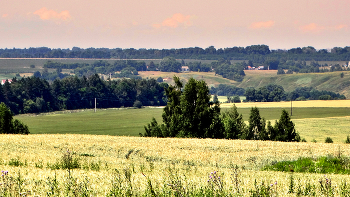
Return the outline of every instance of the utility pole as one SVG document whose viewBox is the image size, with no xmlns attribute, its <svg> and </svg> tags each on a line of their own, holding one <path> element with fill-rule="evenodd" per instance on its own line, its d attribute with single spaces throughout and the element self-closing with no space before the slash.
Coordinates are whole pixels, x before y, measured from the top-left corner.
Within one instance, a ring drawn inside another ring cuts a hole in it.
<svg viewBox="0 0 350 197">
<path fill-rule="evenodd" d="M 95 100 L 95 108 L 94 112 L 96 113 L 96 97 Z"/>
</svg>

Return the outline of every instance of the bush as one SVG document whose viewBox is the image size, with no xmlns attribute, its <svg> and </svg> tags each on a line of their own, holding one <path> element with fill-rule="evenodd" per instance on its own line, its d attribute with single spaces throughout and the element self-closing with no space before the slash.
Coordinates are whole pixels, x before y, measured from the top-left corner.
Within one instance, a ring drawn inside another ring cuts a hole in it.
<svg viewBox="0 0 350 197">
<path fill-rule="evenodd" d="M 333 143 L 333 142 L 332 138 L 328 137 L 325 139 L 325 143 Z"/>
<path fill-rule="evenodd" d="M 303 137 L 301 141 L 303 142 L 307 142 L 305 138 L 304 139 Z"/>
<path fill-rule="evenodd" d="M 136 100 L 133 105 L 133 107 L 138 108 L 142 108 L 143 105 L 141 101 L 137 100 Z"/>
<path fill-rule="evenodd" d="M 350 142 L 350 136 L 347 136 L 347 139 L 345 141 L 346 144 L 349 144 Z"/>
</svg>

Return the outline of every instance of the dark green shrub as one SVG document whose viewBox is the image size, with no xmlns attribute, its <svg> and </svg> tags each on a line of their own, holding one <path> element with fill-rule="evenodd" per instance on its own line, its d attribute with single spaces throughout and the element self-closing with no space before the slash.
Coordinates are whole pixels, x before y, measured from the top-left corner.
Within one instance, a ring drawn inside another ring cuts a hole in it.
<svg viewBox="0 0 350 197">
<path fill-rule="evenodd" d="M 133 105 L 133 107 L 138 108 L 142 108 L 143 105 L 141 101 L 137 100 L 136 100 Z"/>
<path fill-rule="evenodd" d="M 333 142 L 332 138 L 328 137 L 325 139 L 325 143 L 333 143 Z"/>
<path fill-rule="evenodd" d="M 347 140 L 346 138 L 345 143 L 349 144 L 350 142 L 350 136 L 347 136 Z"/>
</svg>

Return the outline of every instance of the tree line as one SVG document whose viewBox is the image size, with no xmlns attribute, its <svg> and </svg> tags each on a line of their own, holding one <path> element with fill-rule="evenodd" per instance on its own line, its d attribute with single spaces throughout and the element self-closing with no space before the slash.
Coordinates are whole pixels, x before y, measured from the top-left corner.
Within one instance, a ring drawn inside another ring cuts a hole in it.
<svg viewBox="0 0 350 197">
<path fill-rule="evenodd" d="M 251 102 L 274 102 L 290 100 L 330 100 L 345 99 L 347 98 L 343 95 L 329 91 L 321 91 L 317 90 L 312 87 L 297 87 L 294 91 L 290 92 L 285 92 L 283 87 L 279 85 L 271 84 L 270 85 L 264 86 L 257 89 L 250 87 L 245 90 L 246 101 Z"/>
<path fill-rule="evenodd" d="M 287 50 L 283 50 L 279 49 L 275 50 L 270 50 L 269 46 L 265 45 L 253 45 L 245 47 L 229 47 L 216 49 L 213 45 L 206 48 L 194 47 L 174 49 L 148 49 L 142 48 L 138 49 L 130 48 L 126 49 L 118 48 L 108 49 L 110 48 L 85 48 L 74 47 L 71 49 L 53 49 L 46 47 L 40 47 L 36 48 L 32 47 L 23 49 L 16 48 L 8 49 L 0 49 L 0 57 L 3 58 L 99 58 L 108 59 L 112 58 L 123 59 L 160 59 L 169 56 L 179 59 L 191 59 L 214 60 L 224 59 L 231 60 L 249 60 L 262 63 L 270 59 L 301 61 L 348 61 L 350 58 L 350 47 L 335 47 L 330 50 L 326 49 L 317 50 L 311 46 L 294 48 Z"/>
<path fill-rule="evenodd" d="M 275 122 L 274 127 L 269 120 L 266 125 L 265 119 L 261 117 L 258 108 L 255 107 L 251 109 L 248 126 L 246 125 L 241 114 L 239 114 L 235 105 L 231 109 L 226 112 L 221 113 L 221 111 L 219 103 L 210 101 L 209 89 L 204 81 L 198 81 L 192 78 L 188 82 L 184 87 L 180 79 L 175 76 L 174 81 L 175 85 L 170 85 L 166 90 L 166 94 L 168 101 L 166 106 L 163 111 L 162 117 L 163 119 L 162 124 L 158 124 L 157 120 L 153 117 L 151 122 L 145 126 L 145 132 L 140 134 L 140 136 L 149 137 L 180 137 L 203 138 L 215 138 L 236 139 L 259 140 L 292 141 L 300 141 L 300 136 L 296 131 L 287 111 L 283 110 L 280 119 Z"/>
<path fill-rule="evenodd" d="M 130 107 L 143 105 L 148 106 L 157 106 L 166 104 L 166 98 L 164 94 L 164 88 L 168 86 L 166 83 L 159 83 L 154 79 L 125 79 L 110 81 L 112 80 L 104 81 L 96 74 L 86 77 L 81 77 L 73 76 L 62 79 L 56 79 L 51 83 L 44 79 L 34 77 L 22 78 L 18 80 L 15 77 L 10 84 L 8 80 L 4 85 L 0 86 L 0 102 L 4 102 L 11 110 L 14 114 L 25 113 L 36 113 L 63 110 L 94 108 L 94 99 L 97 98 L 97 107 L 102 108 L 125 107 Z"/>
</svg>

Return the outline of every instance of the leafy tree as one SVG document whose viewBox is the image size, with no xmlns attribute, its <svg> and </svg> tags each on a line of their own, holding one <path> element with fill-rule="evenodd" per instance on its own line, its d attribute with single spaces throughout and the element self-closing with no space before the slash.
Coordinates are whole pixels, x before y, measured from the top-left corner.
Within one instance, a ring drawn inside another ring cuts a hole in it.
<svg viewBox="0 0 350 197">
<path fill-rule="evenodd" d="M 286 74 L 284 70 L 282 69 L 278 69 L 277 74 Z"/>
<path fill-rule="evenodd" d="M 3 134 L 29 134 L 29 132 L 28 127 L 19 121 L 17 120 L 13 120 L 13 114 L 9 108 L 2 102 L 0 105 L 0 133 Z"/>
<path fill-rule="evenodd" d="M 180 62 L 176 61 L 176 59 L 172 57 L 165 57 L 165 59 L 164 57 L 160 63 L 160 66 L 159 67 L 160 71 L 165 72 L 177 72 L 181 71 L 181 67 L 182 67 Z"/>
<path fill-rule="evenodd" d="M 241 103 L 241 100 L 239 96 L 235 96 L 233 99 L 233 102 L 236 103 Z"/>
</svg>

